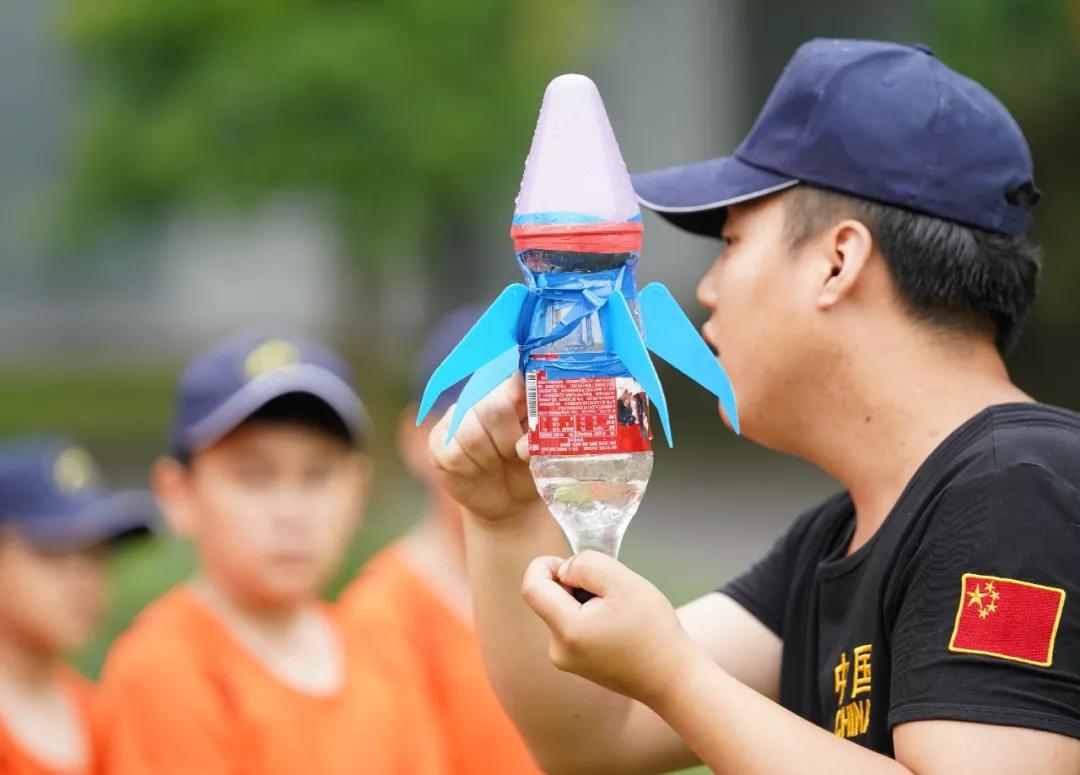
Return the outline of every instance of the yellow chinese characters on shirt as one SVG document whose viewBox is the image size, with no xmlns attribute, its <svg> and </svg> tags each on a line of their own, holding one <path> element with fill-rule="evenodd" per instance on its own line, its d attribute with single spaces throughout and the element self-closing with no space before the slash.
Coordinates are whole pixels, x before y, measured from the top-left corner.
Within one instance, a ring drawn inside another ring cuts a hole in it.
<svg viewBox="0 0 1080 775">
<path fill-rule="evenodd" d="M 834 691 L 837 697 L 838 708 L 834 721 L 834 734 L 839 737 L 850 738 L 866 733 L 870 723 L 871 703 L 872 673 L 871 666 L 872 644 L 863 644 L 852 649 L 850 660 L 846 651 L 841 653 L 838 662 L 834 669 Z"/>
</svg>

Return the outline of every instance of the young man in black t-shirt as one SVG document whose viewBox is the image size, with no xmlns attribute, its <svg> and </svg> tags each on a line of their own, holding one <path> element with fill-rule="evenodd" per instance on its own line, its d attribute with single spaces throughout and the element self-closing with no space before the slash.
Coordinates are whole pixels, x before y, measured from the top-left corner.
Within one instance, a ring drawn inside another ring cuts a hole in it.
<svg viewBox="0 0 1080 775">
<path fill-rule="evenodd" d="M 1080 772 L 1080 416 L 1037 403 L 1010 382 L 1001 354 L 1014 344 L 1034 296 L 1038 254 L 1025 237 L 1037 191 L 1027 144 L 1007 111 L 986 89 L 941 65 L 928 49 L 873 42 L 818 40 L 799 48 L 736 155 L 636 177 L 641 202 L 682 228 L 726 241 L 726 248 L 698 286 L 699 299 L 711 313 L 703 335 L 720 349 L 738 394 L 742 431 L 756 442 L 811 460 L 842 483 L 846 491 L 804 514 L 761 562 L 719 591 L 674 611 L 655 587 L 610 558 L 589 552 L 562 561 L 563 544 L 529 476 L 522 426 L 524 391 L 520 379 L 511 380 L 471 411 L 448 446 L 442 425 L 431 436 L 431 451 L 450 491 L 463 503 L 476 617 L 495 687 L 545 770 L 555 772 L 659 772 L 701 761 L 723 772 Z M 568 591 L 577 586 L 598 595 L 582 605 Z"/>
</svg>

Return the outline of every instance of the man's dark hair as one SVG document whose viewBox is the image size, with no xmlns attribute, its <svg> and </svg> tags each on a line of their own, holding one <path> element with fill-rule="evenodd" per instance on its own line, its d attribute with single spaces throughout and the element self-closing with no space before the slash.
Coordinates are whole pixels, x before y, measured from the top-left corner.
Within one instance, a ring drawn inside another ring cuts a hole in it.
<svg viewBox="0 0 1080 775">
<path fill-rule="evenodd" d="M 321 399 L 311 394 L 298 392 L 285 394 L 269 401 L 246 418 L 240 426 L 252 423 L 265 423 L 298 427 L 318 432 L 350 446 L 354 444 L 353 437 L 345 423 L 335 410 Z M 190 465 L 192 453 L 185 450 L 175 450 L 173 456 L 184 465 Z M 362 440 L 358 439 L 355 444 L 362 447 Z"/>
<path fill-rule="evenodd" d="M 881 203 L 802 184 L 784 193 L 785 230 L 794 249 L 839 220 L 850 217 L 865 223 L 884 258 L 903 303 L 914 316 L 935 324 L 963 330 L 992 332 L 999 351 L 1006 354 L 1016 343 L 1035 297 L 1041 261 L 1039 248 L 1025 237 L 998 234 Z"/>
</svg>

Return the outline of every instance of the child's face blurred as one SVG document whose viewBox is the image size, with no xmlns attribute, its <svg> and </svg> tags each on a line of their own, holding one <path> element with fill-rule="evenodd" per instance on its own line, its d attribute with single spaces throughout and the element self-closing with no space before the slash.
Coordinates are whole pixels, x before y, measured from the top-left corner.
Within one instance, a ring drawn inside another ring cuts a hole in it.
<svg viewBox="0 0 1080 775">
<path fill-rule="evenodd" d="M 33 547 L 12 533 L 0 537 L 0 623 L 0 629 L 30 647 L 45 653 L 58 655 L 82 646 L 99 623 L 108 596 L 108 579 L 104 550 L 99 548 L 72 550 L 46 550 Z"/>
<path fill-rule="evenodd" d="M 368 459 L 327 434 L 294 425 L 252 422 L 242 425 L 219 442 L 194 456 L 187 470 L 174 461 L 161 462 L 155 472 L 155 487 L 168 520 L 175 530 L 196 540 L 204 573 L 246 604 L 275 607 L 294 605 L 311 599 L 337 566 L 361 513 L 368 489 Z"/>
</svg>

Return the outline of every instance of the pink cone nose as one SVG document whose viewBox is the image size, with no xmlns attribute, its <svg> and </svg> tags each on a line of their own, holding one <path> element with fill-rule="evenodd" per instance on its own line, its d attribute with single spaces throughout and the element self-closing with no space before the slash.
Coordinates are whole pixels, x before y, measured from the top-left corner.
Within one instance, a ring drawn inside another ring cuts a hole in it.
<svg viewBox="0 0 1080 775">
<path fill-rule="evenodd" d="M 640 213 L 631 182 L 600 95 L 594 83 L 584 75 L 569 74 L 556 77 L 546 89 L 514 213 L 514 225 L 576 224 L 640 220 Z"/>
</svg>

